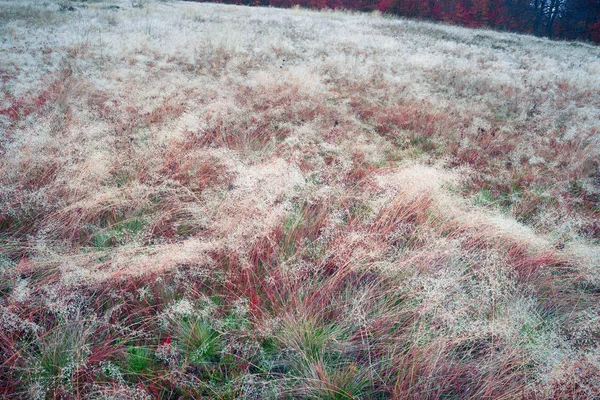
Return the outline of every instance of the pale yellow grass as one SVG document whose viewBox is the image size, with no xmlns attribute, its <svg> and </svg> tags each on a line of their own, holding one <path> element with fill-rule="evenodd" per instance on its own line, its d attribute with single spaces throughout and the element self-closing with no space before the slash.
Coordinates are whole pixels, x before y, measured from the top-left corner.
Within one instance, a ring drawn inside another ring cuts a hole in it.
<svg viewBox="0 0 600 400">
<path fill-rule="evenodd" d="M 598 353 L 597 305 L 579 308 L 575 286 L 598 288 L 598 243 L 593 231 L 598 213 L 588 206 L 600 192 L 598 169 L 600 120 L 600 49 L 586 44 L 555 42 L 511 34 L 451 27 L 365 14 L 268 9 L 176 2 L 148 2 L 141 8 L 131 8 L 128 1 L 88 3 L 72 12 L 60 12 L 56 3 L 2 2 L 9 15 L 0 25 L 0 72 L 7 74 L 0 93 L 0 201 L 6 254 L 25 267 L 56 271 L 45 284 L 75 286 L 165 273 L 185 267 L 221 279 L 218 262 L 229 254 L 248 272 L 265 247 L 275 254 L 264 258 L 283 276 L 302 283 L 314 273 L 338 266 L 347 275 L 372 272 L 414 295 L 424 325 L 412 327 L 416 343 L 443 352 L 462 343 L 501 343 L 509 349 L 481 375 L 500 380 L 513 359 L 528 359 L 514 368 L 532 368 L 527 395 L 551 398 L 578 375 L 574 360 L 591 366 Z M 298 334 L 292 309 L 282 314 L 292 349 Z M 509 205 L 486 199 L 486 191 L 501 187 Z M 360 297 L 347 320 L 365 318 Z M 579 382 L 582 394 L 598 393 L 597 383 Z M 309 365 L 310 377 L 319 376 L 319 365 Z M 310 322 L 312 308 L 298 310 Z M 560 316 L 541 316 L 544 306 Z M 23 298 L 30 296 L 24 279 Z"/>
</svg>

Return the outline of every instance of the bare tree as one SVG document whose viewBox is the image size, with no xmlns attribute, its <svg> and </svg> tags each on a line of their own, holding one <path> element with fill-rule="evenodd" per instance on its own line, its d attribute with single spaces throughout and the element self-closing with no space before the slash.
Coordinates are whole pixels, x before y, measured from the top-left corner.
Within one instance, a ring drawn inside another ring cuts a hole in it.
<svg viewBox="0 0 600 400">
<path fill-rule="evenodd" d="M 552 38 L 554 31 L 554 25 L 558 19 L 567 19 L 572 9 L 572 0 L 532 0 L 530 4 L 535 13 L 535 16 L 533 24 L 533 34 L 540 36 L 542 33 L 542 27 L 546 31 L 544 32 L 547 37 Z"/>
</svg>

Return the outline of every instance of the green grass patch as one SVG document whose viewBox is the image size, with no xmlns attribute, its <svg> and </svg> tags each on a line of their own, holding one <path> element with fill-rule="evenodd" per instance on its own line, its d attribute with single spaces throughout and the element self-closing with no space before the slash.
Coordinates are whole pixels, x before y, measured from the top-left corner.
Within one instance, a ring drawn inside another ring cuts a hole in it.
<svg viewBox="0 0 600 400">
<path fill-rule="evenodd" d="M 124 370 L 131 375 L 146 375 L 150 373 L 155 364 L 153 352 L 146 346 L 129 346 L 125 358 Z"/>
<path fill-rule="evenodd" d="M 176 339 L 178 347 L 186 359 L 193 365 L 200 365 L 211 362 L 217 362 L 219 359 L 219 353 L 222 348 L 222 344 L 220 340 L 219 333 L 208 323 L 200 319 L 190 317 L 188 318 L 183 318 L 177 322 L 176 328 Z"/>
<path fill-rule="evenodd" d="M 145 225 L 145 221 L 139 217 L 135 217 L 119 221 L 100 230 L 91 236 L 91 242 L 93 246 L 99 249 L 107 249 L 127 242 L 133 239 L 141 233 Z"/>
</svg>

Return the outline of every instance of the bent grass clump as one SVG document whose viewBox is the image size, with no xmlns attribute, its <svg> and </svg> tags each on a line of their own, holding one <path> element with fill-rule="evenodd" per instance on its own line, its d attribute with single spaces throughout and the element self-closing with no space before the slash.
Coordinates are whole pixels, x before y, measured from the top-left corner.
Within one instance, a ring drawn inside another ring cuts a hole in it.
<svg viewBox="0 0 600 400">
<path fill-rule="evenodd" d="M 122 4 L 70 3 L 73 9 L 22 0 L 3 5 L 0 53 L 0 370 L 0 396 L 8 398 L 382 398 L 598 398 L 598 373 L 599 203 L 600 53 L 595 47 L 521 37 L 517 46 L 512 35 L 337 11 L 258 9 L 211 4 L 147 2 L 140 8 Z"/>
</svg>

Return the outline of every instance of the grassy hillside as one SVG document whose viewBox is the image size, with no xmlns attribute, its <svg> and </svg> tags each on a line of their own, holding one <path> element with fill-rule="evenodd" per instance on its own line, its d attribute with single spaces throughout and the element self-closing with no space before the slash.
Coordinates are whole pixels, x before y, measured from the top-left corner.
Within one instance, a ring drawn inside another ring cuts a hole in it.
<svg viewBox="0 0 600 400">
<path fill-rule="evenodd" d="M 0 397 L 37 399 L 264 398 L 367 399 L 598 398 L 600 387 L 600 47 L 388 18 L 379 15 L 252 8 L 181 2 L 145 2 L 141 8 L 126 2 L 74 2 L 0 1 Z"/>
</svg>

